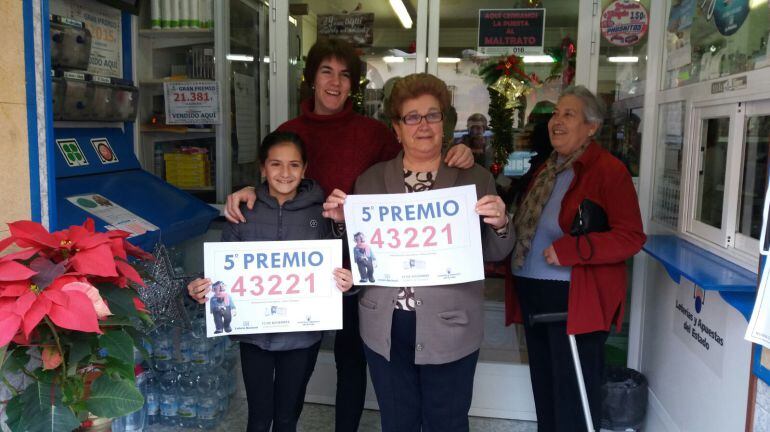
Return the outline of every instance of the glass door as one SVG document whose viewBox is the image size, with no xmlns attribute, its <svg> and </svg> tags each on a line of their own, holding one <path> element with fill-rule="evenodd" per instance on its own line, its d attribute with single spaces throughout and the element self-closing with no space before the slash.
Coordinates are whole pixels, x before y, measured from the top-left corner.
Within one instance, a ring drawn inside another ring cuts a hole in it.
<svg viewBox="0 0 770 432">
<path fill-rule="evenodd" d="M 561 90 L 574 81 L 577 56 L 581 53 L 577 46 L 579 20 L 576 0 L 520 1 L 482 0 L 471 4 L 456 0 L 431 0 L 429 10 L 428 70 L 446 82 L 452 94 L 453 122 L 447 144 L 463 143 L 471 148 L 478 163 L 496 174 L 498 191 L 509 205 L 523 191 L 531 175 L 526 174 L 552 150 L 548 142 L 547 123 Z M 522 326 L 505 327 L 504 309 L 505 277 L 509 261 L 487 265 L 485 286 L 485 329 L 476 376 L 475 392 L 471 414 L 534 420 L 535 415 L 528 370 L 528 355 Z M 512 76 L 519 77 L 508 95 L 514 111 L 512 118 L 513 150 L 505 164 L 498 164 L 493 143 L 495 131 L 494 124 L 500 124 L 500 120 L 491 104 L 490 82 L 484 71 L 491 67 L 506 67 L 506 57 L 514 52 L 519 56 L 509 68 Z"/>
<path fill-rule="evenodd" d="M 224 185 L 224 196 L 243 187 L 257 184 L 260 180 L 258 149 L 261 138 L 270 132 L 269 100 L 267 92 L 269 59 L 268 44 L 269 7 L 263 3 L 249 0 L 229 0 L 229 37 L 226 44 L 228 49 L 225 55 L 228 80 L 227 85 L 228 98 L 223 100 L 223 107 L 230 122 L 229 146 L 222 150 L 229 150 L 224 174 L 229 182 Z"/>
</svg>

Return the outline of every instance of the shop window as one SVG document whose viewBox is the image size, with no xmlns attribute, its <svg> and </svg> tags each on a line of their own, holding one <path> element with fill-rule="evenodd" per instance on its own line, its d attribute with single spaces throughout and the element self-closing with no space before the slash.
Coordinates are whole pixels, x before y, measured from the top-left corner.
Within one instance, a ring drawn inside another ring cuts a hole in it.
<svg viewBox="0 0 770 432">
<path fill-rule="evenodd" d="M 692 197 L 686 230 L 696 236 L 728 249 L 730 254 L 742 255 L 750 259 L 756 256 L 761 225 L 761 210 L 768 177 L 767 162 L 770 127 L 770 101 L 731 104 L 695 109 L 696 137 L 692 160 L 691 183 L 695 187 L 688 195 Z"/>
<path fill-rule="evenodd" d="M 654 194 L 652 219 L 661 224 L 677 230 L 679 222 L 680 183 L 682 172 L 682 153 L 684 138 L 685 103 L 680 101 L 661 105 L 659 111 L 658 130 L 659 128 L 655 156 Z"/>
<path fill-rule="evenodd" d="M 667 89 L 718 78 L 724 76 L 763 68 L 770 65 L 770 58 L 767 41 L 768 33 L 768 2 L 764 0 L 756 0 L 729 2 L 723 1 L 670 0 L 667 25 L 662 88 Z"/>
</svg>

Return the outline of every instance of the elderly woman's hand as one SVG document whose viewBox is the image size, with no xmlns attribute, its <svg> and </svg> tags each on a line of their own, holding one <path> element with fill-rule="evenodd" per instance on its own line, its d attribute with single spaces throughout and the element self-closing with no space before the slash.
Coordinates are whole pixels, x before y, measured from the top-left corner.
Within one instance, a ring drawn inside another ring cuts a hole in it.
<svg viewBox="0 0 770 432">
<path fill-rule="evenodd" d="M 458 144 L 451 147 L 448 151 L 444 160 L 447 165 L 451 167 L 456 167 L 462 169 L 466 169 L 471 168 L 474 164 L 474 157 L 470 148 L 463 144 Z"/>
<path fill-rule="evenodd" d="M 508 217 L 506 213 L 506 208 L 504 203 L 500 197 L 495 195 L 485 195 L 477 202 L 475 207 L 477 214 L 483 217 L 483 222 L 489 225 L 496 230 L 501 229 L 507 225 L 508 221 Z"/>
<path fill-rule="evenodd" d="M 240 203 L 245 202 L 248 208 L 252 210 L 257 198 L 255 187 L 247 186 L 227 196 L 226 204 L 224 210 L 224 216 L 228 221 L 236 224 L 242 222 L 246 222 L 246 221 L 240 210 Z"/>
<path fill-rule="evenodd" d="M 206 296 L 211 289 L 211 280 L 206 278 L 199 278 L 190 282 L 187 287 L 188 293 L 193 299 L 199 303 L 206 303 Z"/>
<path fill-rule="evenodd" d="M 353 278 L 351 270 L 343 268 L 335 268 L 333 273 L 337 288 L 342 292 L 346 292 L 352 288 L 353 284 Z"/>
<path fill-rule="evenodd" d="M 549 247 L 544 250 L 543 255 L 545 259 L 545 260 L 548 264 L 557 266 L 561 266 L 560 262 L 553 246 L 554 245 L 550 245 Z"/>
<path fill-rule="evenodd" d="M 326 218 L 332 219 L 336 222 L 343 222 L 345 219 L 343 208 L 344 202 L 347 195 L 339 189 L 334 189 L 323 204 L 323 210 L 322 215 Z"/>
</svg>

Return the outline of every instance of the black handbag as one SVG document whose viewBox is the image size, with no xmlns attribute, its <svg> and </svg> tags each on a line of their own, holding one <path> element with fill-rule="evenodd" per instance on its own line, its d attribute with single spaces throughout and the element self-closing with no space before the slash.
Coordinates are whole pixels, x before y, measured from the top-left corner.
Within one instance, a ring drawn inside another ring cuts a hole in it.
<svg viewBox="0 0 770 432">
<path fill-rule="evenodd" d="M 576 246 L 580 260 L 590 260 L 593 255 L 593 249 L 590 239 L 587 234 L 593 232 L 606 232 L 610 229 L 606 213 L 602 207 L 593 201 L 586 198 L 582 201 L 578 207 L 578 211 L 573 221 L 569 234 L 576 237 Z M 580 247 L 580 238 L 585 236 L 589 246 L 589 254 L 586 258 L 582 255 Z"/>
</svg>

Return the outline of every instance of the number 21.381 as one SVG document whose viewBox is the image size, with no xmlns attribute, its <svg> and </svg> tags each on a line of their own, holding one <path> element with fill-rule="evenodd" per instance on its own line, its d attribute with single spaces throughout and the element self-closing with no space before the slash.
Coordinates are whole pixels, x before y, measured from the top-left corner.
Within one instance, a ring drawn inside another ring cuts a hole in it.
<svg viewBox="0 0 770 432">
<path fill-rule="evenodd" d="M 244 282 L 244 277 L 240 275 L 233 285 L 230 292 L 242 296 L 248 293 L 253 296 L 270 295 L 283 295 L 312 294 L 315 292 L 314 277 L 314 273 L 311 273 L 302 280 L 298 274 L 290 274 L 283 278 L 278 275 L 270 275 L 266 279 L 261 276 L 257 275 L 248 278 L 248 282 Z"/>
<path fill-rule="evenodd" d="M 377 228 L 372 235 L 370 240 L 370 244 L 375 245 L 381 248 L 385 247 L 393 249 L 402 248 L 433 247 L 441 245 L 449 245 L 453 244 L 451 224 L 447 223 L 444 227 L 437 231 L 435 227 L 431 226 L 426 226 L 419 230 L 413 227 L 409 227 L 404 229 L 389 228 L 384 230 Z"/>
</svg>

